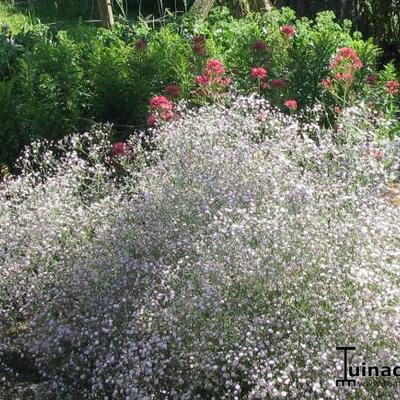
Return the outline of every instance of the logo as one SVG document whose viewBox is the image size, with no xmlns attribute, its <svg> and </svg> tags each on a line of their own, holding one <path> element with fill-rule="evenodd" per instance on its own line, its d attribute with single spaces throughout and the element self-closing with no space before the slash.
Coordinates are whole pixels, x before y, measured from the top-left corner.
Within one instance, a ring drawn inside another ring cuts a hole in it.
<svg viewBox="0 0 400 400">
<path fill-rule="evenodd" d="M 361 363 L 361 365 L 350 365 L 349 358 L 349 353 L 356 350 L 356 346 L 340 346 L 336 347 L 336 351 L 343 351 L 343 379 L 336 379 L 336 387 L 353 386 L 361 386 L 361 381 L 357 385 L 356 377 L 373 377 L 377 378 L 400 377 L 400 365 L 392 367 L 388 366 L 384 366 L 368 365 L 364 362 Z M 397 386 L 398 386 L 400 382 L 391 382 Z"/>
<path fill-rule="evenodd" d="M 335 349 L 339 351 L 344 351 L 344 364 L 343 379 L 337 379 L 336 382 L 336 386 L 346 386 L 355 386 L 356 384 L 356 380 L 354 379 L 348 379 L 348 351 L 356 350 L 356 347 L 352 346 L 340 346 Z"/>
</svg>

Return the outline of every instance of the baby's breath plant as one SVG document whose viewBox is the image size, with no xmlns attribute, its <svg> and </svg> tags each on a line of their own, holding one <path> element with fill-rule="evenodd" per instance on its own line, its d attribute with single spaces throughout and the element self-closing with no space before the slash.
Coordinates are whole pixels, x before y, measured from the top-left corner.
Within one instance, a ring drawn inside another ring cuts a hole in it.
<svg viewBox="0 0 400 400">
<path fill-rule="evenodd" d="M 334 349 L 339 345 L 357 345 L 354 361 L 392 365 L 398 362 L 400 324 L 398 311 L 400 260 L 400 214 L 386 193 L 399 174 L 398 142 L 375 143 L 375 127 L 383 122 L 367 110 L 356 108 L 344 110 L 335 129 L 327 129 L 280 113 L 261 98 L 238 98 L 230 105 L 209 105 L 194 111 L 178 105 L 181 118 L 151 131 L 151 135 L 129 140 L 129 153 L 120 152 L 117 160 L 108 141 L 109 127 L 71 137 L 55 146 L 38 144 L 26 151 L 21 175 L 9 179 L 0 192 L 0 366 L 5 372 L 4 386 L 11 386 L 23 360 L 37 372 L 39 382 L 35 387 L 36 398 L 83 399 L 348 399 L 394 398 L 395 388 L 380 389 L 377 385 L 335 388 L 335 381 L 341 374 L 342 355 Z"/>
</svg>

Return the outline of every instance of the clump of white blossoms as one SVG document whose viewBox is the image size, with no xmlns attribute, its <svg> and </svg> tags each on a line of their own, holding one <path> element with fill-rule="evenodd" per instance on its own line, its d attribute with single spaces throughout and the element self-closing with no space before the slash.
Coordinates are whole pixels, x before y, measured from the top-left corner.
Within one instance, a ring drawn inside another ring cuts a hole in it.
<svg viewBox="0 0 400 400">
<path fill-rule="evenodd" d="M 389 184 L 398 177 L 398 142 L 375 144 L 374 133 L 380 122 L 358 109 L 346 111 L 336 128 L 327 129 L 280 114 L 259 98 L 239 98 L 229 106 L 208 106 L 196 111 L 181 110 L 182 118 L 155 130 L 151 144 L 130 140 L 135 156 L 115 159 L 109 156 L 108 128 L 73 138 L 51 149 L 39 144 L 27 152 L 22 175 L 9 180 L 0 191 L 0 365 L 9 380 L 19 371 L 14 358 L 25 359 L 41 378 L 36 394 L 37 399 L 275 399 L 369 399 L 394 398 L 396 388 L 367 385 L 351 388 L 335 388 L 335 380 L 342 376 L 342 355 L 335 346 L 356 345 L 353 362 L 375 365 L 400 365 L 400 212 L 387 195 Z"/>
</svg>

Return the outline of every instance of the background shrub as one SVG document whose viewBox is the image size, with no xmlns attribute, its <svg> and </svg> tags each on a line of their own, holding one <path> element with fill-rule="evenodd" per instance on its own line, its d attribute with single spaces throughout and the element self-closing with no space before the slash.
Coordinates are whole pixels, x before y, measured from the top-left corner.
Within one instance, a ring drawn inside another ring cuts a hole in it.
<svg viewBox="0 0 400 400">
<path fill-rule="evenodd" d="M 321 81 L 329 72 L 329 63 L 340 47 L 353 47 L 361 58 L 364 66 L 352 88 L 351 105 L 363 98 L 373 99 L 383 94 L 385 101 L 376 102 L 381 109 L 392 117 L 396 115 L 396 96 L 387 97 L 384 90 L 385 82 L 381 78 L 375 88 L 367 84 L 364 77 L 377 71 L 380 49 L 370 41 L 364 41 L 358 33 L 352 34 L 350 21 L 339 26 L 331 12 L 322 12 L 314 22 L 304 18 L 297 20 L 293 11 L 287 8 L 263 14 L 249 14 L 246 18 L 236 19 L 224 8 L 216 8 L 205 22 L 189 16 L 174 19 L 157 30 L 144 21 L 132 24 L 120 22 L 112 32 L 100 28 L 77 26 L 64 31 L 39 25 L 2 36 L 3 50 L 6 54 L 1 84 L 5 95 L 1 101 L 5 103 L 0 133 L 6 146 L 2 153 L 1 163 L 12 163 L 23 146 L 38 137 L 57 139 L 68 133 L 89 127 L 93 121 L 114 122 L 117 130 L 116 137 L 124 137 L 129 129 L 144 125 L 148 114 L 148 102 L 152 95 L 162 94 L 167 84 L 179 84 L 183 97 L 190 100 L 197 86 L 194 78 L 203 71 L 206 60 L 213 58 L 223 61 L 232 80 L 231 91 L 246 93 L 259 91 L 276 106 L 284 109 L 285 100 L 294 99 L 301 108 L 321 102 L 325 104 L 330 122 L 334 120 L 333 107 L 346 105 L 335 97 L 329 96 L 321 85 Z M 266 68 L 269 79 L 283 79 L 288 83 L 279 89 L 267 88 L 261 89 L 259 83 L 250 77 L 250 69 L 255 66 Z M 192 50 L 194 36 L 203 36 L 205 40 L 203 55 Z M 281 33 L 280 27 L 292 24 L 297 34 L 290 38 Z M 256 52 L 251 48 L 257 40 L 265 43 L 266 51 Z M 392 79 L 397 79 L 395 70 Z"/>
</svg>

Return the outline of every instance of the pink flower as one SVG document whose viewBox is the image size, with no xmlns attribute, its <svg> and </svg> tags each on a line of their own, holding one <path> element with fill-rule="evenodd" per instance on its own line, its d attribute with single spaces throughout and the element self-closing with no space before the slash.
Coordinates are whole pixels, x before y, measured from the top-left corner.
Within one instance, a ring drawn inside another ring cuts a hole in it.
<svg viewBox="0 0 400 400">
<path fill-rule="evenodd" d="M 206 41 L 206 37 L 203 35 L 196 35 L 195 37 L 194 35 L 192 39 L 193 43 L 204 45 Z"/>
<path fill-rule="evenodd" d="M 250 74 L 253 79 L 257 79 L 262 80 L 266 78 L 268 74 L 266 69 L 265 69 L 261 67 L 253 67 Z"/>
<path fill-rule="evenodd" d="M 285 79 L 272 79 L 270 82 L 270 86 L 274 88 L 285 87 L 288 83 L 289 82 Z"/>
<path fill-rule="evenodd" d="M 327 90 L 331 88 L 333 84 L 332 80 L 330 78 L 326 78 L 321 81 L 321 85 Z"/>
<path fill-rule="evenodd" d="M 224 74 L 225 72 L 225 67 L 224 67 L 222 62 L 216 59 L 212 59 L 208 60 L 206 65 L 206 69 L 205 71 L 207 75 L 215 75 L 219 76 Z"/>
<path fill-rule="evenodd" d="M 400 91 L 400 82 L 395 80 L 391 80 L 386 83 L 386 92 L 390 94 L 398 94 Z"/>
<path fill-rule="evenodd" d="M 296 31 L 294 27 L 290 25 L 285 25 L 281 27 L 280 30 L 281 33 L 288 37 L 293 37 L 296 33 Z"/>
<path fill-rule="evenodd" d="M 135 45 L 136 49 L 141 50 L 146 49 L 147 47 L 147 42 L 143 39 L 138 39 L 135 43 Z"/>
<path fill-rule="evenodd" d="M 259 112 L 257 116 L 257 120 L 261 122 L 265 122 L 265 121 L 267 117 L 267 113 L 263 111 Z"/>
<path fill-rule="evenodd" d="M 271 88 L 270 84 L 266 81 L 261 81 L 260 84 L 260 89 L 262 90 L 266 90 Z"/>
<path fill-rule="evenodd" d="M 170 110 L 165 111 L 162 115 L 162 118 L 166 121 L 170 121 L 174 118 L 175 114 Z"/>
<path fill-rule="evenodd" d="M 192 46 L 192 50 L 196 53 L 200 55 L 206 55 L 206 51 L 204 45 L 200 43 L 196 43 Z"/>
<path fill-rule="evenodd" d="M 166 96 L 154 96 L 150 101 L 150 106 L 152 109 L 171 110 L 172 110 L 173 106 L 170 100 L 165 97 Z"/>
<path fill-rule="evenodd" d="M 199 85 L 208 85 L 210 82 L 210 77 L 206 75 L 198 75 L 196 78 L 196 83 Z"/>
<path fill-rule="evenodd" d="M 379 160 L 383 159 L 384 155 L 384 154 L 383 150 L 379 149 L 371 149 L 369 153 L 370 156 L 375 158 Z"/>
<path fill-rule="evenodd" d="M 346 67 L 351 70 L 357 71 L 363 68 L 363 63 L 354 49 L 346 47 L 339 49 L 338 53 L 334 58 L 330 66 L 332 70 L 338 67 Z"/>
<path fill-rule="evenodd" d="M 284 105 L 290 109 L 291 110 L 297 110 L 298 106 L 297 101 L 293 99 L 291 99 L 286 101 L 285 101 Z"/>
<path fill-rule="evenodd" d="M 261 40 L 257 40 L 250 45 L 252 51 L 257 52 L 267 51 L 267 47 L 265 42 Z"/>
<path fill-rule="evenodd" d="M 229 86 L 232 82 L 231 78 L 227 77 L 218 77 L 216 78 L 215 78 L 214 82 L 218 84 L 226 87 Z"/>
<path fill-rule="evenodd" d="M 199 95 L 203 96 L 211 93 L 216 94 L 221 92 L 228 87 L 231 83 L 231 78 L 223 76 L 225 72 L 225 68 L 220 60 L 213 59 L 207 61 L 203 74 L 196 77 L 196 83 L 200 86 L 200 90 L 196 92 Z"/>
<path fill-rule="evenodd" d="M 147 125 L 152 126 L 154 126 L 157 122 L 157 118 L 154 114 L 150 114 L 147 119 Z"/>
<path fill-rule="evenodd" d="M 131 147 L 131 146 L 124 142 L 117 142 L 112 145 L 112 153 L 114 157 L 123 157 L 130 156 L 133 154 L 133 150 Z"/>
<path fill-rule="evenodd" d="M 365 78 L 368 83 L 368 84 L 372 85 L 376 85 L 378 80 L 378 79 L 377 75 L 373 74 L 370 74 L 365 77 L 367 78 Z"/>
<path fill-rule="evenodd" d="M 335 74 L 334 78 L 337 80 L 345 82 L 352 83 L 354 79 L 354 75 L 352 73 L 344 72 L 340 72 Z"/>
<path fill-rule="evenodd" d="M 179 97 L 181 94 L 181 89 L 179 85 L 174 84 L 170 84 L 165 87 L 165 92 L 168 96 L 173 97 Z"/>
</svg>

